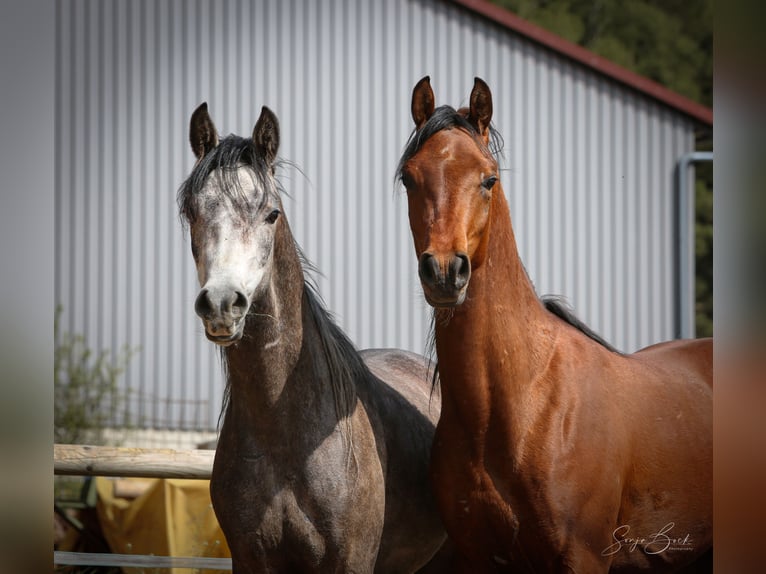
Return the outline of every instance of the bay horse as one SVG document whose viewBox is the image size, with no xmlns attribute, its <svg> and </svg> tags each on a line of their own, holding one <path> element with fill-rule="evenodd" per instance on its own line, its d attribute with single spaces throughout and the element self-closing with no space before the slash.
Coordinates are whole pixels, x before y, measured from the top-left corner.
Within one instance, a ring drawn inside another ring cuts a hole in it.
<svg viewBox="0 0 766 574">
<path fill-rule="evenodd" d="M 663 572 L 712 567 L 712 340 L 674 341 L 651 346 L 633 354 L 622 354 L 611 348 L 556 299 L 539 299 L 517 253 L 508 204 L 500 181 L 496 152 L 501 139 L 492 125 L 492 93 L 484 81 L 476 77 L 467 108 L 437 107 L 428 76 L 414 86 L 410 110 L 415 126 L 397 168 L 397 177 L 405 187 L 419 276 L 425 298 L 434 309 L 434 332 L 442 405 L 431 457 L 430 477 L 444 525 L 459 554 L 456 572 Z"/>
<path fill-rule="evenodd" d="M 194 304 L 209 340 L 220 346 L 227 379 L 221 426 L 210 486 L 213 507 L 231 550 L 234 572 L 299 572 L 410 573 L 427 564 L 446 539 L 428 482 L 428 461 L 440 400 L 432 394 L 426 359 L 402 350 L 368 350 L 360 353 L 333 320 L 304 271 L 306 263 L 292 235 L 283 208 L 276 174 L 280 130 L 276 115 L 264 106 L 249 139 L 233 135 L 220 139 L 204 102 L 194 111 L 190 123 L 190 144 L 198 161 L 177 194 L 180 212 L 189 230 L 192 251 L 201 288 Z"/>
</svg>

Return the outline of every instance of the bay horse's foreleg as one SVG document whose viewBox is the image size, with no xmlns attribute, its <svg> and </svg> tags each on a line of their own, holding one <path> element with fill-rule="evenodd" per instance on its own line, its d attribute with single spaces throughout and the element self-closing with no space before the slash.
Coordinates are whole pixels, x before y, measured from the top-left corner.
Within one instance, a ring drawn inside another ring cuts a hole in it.
<svg viewBox="0 0 766 574">
<path fill-rule="evenodd" d="M 585 548 L 570 551 L 563 559 L 561 572 L 568 574 L 606 574 L 610 571 L 611 559 L 597 555 Z"/>
<path fill-rule="evenodd" d="M 495 565 L 487 561 L 487 562 L 478 563 L 470 560 L 463 555 L 456 552 L 453 559 L 451 568 L 444 571 L 453 574 L 492 574 L 503 571 L 502 569 L 498 569 Z"/>
<path fill-rule="evenodd" d="M 695 561 L 679 571 L 679 574 L 713 574 L 713 550 L 712 548 L 706 552 L 695 560 Z"/>
</svg>

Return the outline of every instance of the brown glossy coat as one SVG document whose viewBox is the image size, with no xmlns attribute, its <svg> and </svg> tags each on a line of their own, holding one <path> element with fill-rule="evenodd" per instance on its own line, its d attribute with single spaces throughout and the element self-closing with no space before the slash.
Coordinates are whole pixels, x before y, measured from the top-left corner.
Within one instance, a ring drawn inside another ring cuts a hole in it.
<svg viewBox="0 0 766 574">
<path fill-rule="evenodd" d="M 712 554 L 712 340 L 664 342 L 627 356 L 614 352 L 548 311 L 538 298 L 518 256 L 507 201 L 498 177 L 497 164 L 489 149 L 492 100 L 489 88 L 477 77 L 468 109 L 434 108 L 434 96 L 427 76 L 413 90 L 412 113 L 417 128 L 400 165 L 400 175 L 407 189 L 410 221 L 425 297 L 435 308 L 435 340 L 442 396 L 442 409 L 432 453 L 431 478 L 442 518 L 462 557 L 457 572 L 657 572 L 674 571 Z M 429 121 L 455 124 L 444 128 L 427 125 Z M 470 123 L 444 119 L 451 113 Z"/>
</svg>

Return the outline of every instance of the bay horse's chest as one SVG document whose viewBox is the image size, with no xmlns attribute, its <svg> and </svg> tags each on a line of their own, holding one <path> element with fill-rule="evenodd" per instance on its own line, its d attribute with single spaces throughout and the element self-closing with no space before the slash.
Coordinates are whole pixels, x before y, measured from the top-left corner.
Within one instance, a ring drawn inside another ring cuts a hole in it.
<svg viewBox="0 0 766 574">
<path fill-rule="evenodd" d="M 576 488 L 554 469 L 556 463 L 554 450 L 540 447 L 544 440 L 524 456 L 515 448 L 496 422 L 483 429 L 463 427 L 448 414 L 439 421 L 432 451 L 431 480 L 447 530 L 475 571 L 554 572 L 564 569 L 569 535 L 573 536 L 571 513 L 563 512 L 561 506 L 580 498 Z M 590 520 L 580 516 L 580 522 L 586 528 Z"/>
<path fill-rule="evenodd" d="M 465 556 L 483 562 L 490 559 L 487 567 L 497 567 L 510 562 L 509 551 L 514 544 L 519 532 L 519 522 L 515 502 L 501 483 L 497 483 L 494 477 L 487 471 L 484 453 L 477 452 L 473 440 L 465 432 L 441 419 L 438 425 L 431 455 L 430 479 L 447 530 Z"/>
</svg>

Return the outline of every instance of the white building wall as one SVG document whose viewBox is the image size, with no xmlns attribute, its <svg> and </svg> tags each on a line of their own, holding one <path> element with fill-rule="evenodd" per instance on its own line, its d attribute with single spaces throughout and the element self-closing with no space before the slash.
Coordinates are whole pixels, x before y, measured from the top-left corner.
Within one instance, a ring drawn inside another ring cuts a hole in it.
<svg viewBox="0 0 766 574">
<path fill-rule="evenodd" d="M 493 90 L 496 126 L 505 139 L 502 181 L 508 194 L 521 256 L 539 292 L 566 295 L 579 316 L 626 352 L 673 336 L 675 265 L 673 179 L 674 161 L 694 148 L 692 121 L 669 108 L 561 57 L 494 23 L 445 0 L 196 0 L 60 0 L 57 4 L 56 186 L 56 303 L 63 304 L 62 329 L 85 334 L 92 348 L 140 347 L 121 383 L 130 390 L 130 422 L 144 428 L 215 429 L 223 386 L 218 351 L 206 339 L 192 306 L 198 289 L 188 242 L 177 216 L 175 194 L 194 162 L 187 140 L 188 118 L 197 104 L 206 100 L 220 133 L 249 134 L 263 104 L 273 108 L 282 123 L 281 156 L 295 164 L 282 171 L 288 217 L 298 241 L 323 274 L 317 281 L 329 308 L 359 348 L 393 346 L 424 352 L 429 314 L 418 283 L 404 196 L 394 185 L 393 172 L 411 128 L 410 93 L 418 78 L 430 74 L 438 104 L 465 105 L 475 76 L 483 77 Z"/>
</svg>

